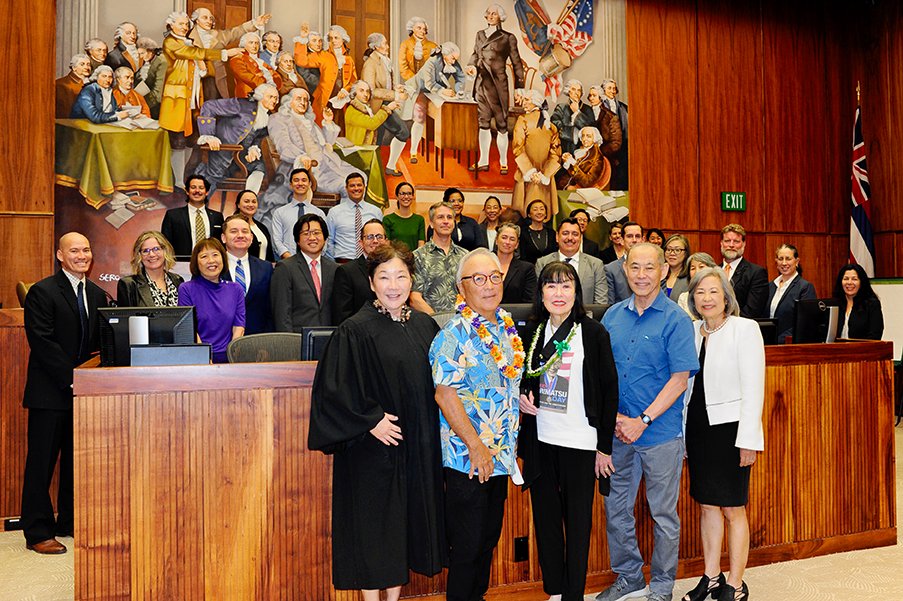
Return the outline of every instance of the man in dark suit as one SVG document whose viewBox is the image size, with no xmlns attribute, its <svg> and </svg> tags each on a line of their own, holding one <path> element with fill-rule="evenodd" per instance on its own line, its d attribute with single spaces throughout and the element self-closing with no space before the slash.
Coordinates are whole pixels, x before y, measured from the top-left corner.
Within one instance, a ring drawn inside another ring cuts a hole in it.
<svg viewBox="0 0 903 601">
<path fill-rule="evenodd" d="M 607 278 L 604 265 L 601 260 L 581 252 L 582 235 L 579 225 L 575 219 L 567 218 L 559 224 L 556 239 L 560 250 L 541 257 L 536 263 L 536 269 L 537 279 L 546 265 L 554 261 L 560 261 L 568 263 L 575 267 L 582 289 L 584 304 L 604 304 L 608 302 Z"/>
<path fill-rule="evenodd" d="M 332 295 L 332 314 L 335 325 L 339 325 L 346 319 L 352 316 L 367 302 L 376 299 L 375 295 L 370 285 L 367 257 L 378 248 L 389 243 L 385 233 L 385 229 L 381 221 L 377 219 L 371 219 L 364 224 L 361 231 L 361 238 L 363 255 L 338 267 L 335 276 L 335 280 Z"/>
<path fill-rule="evenodd" d="M 582 245 L 580 251 L 585 254 L 601 259 L 599 245 L 595 242 L 587 238 L 586 231 L 590 218 L 588 213 L 585 209 L 577 208 L 570 212 L 569 217 L 577 221 L 580 228 L 582 239 Z"/>
<path fill-rule="evenodd" d="M 23 405 L 28 411 L 27 457 L 23 481 L 21 523 L 28 548 L 42 554 L 61 554 L 67 551 L 55 536 L 73 536 L 73 370 L 98 349 L 98 308 L 107 305 L 105 292 L 85 277 L 92 264 L 92 252 L 88 238 L 73 232 L 61 236 L 56 255 L 62 267 L 59 272 L 34 284 L 26 297 L 24 311 L 25 330 L 30 349 Z M 58 515 L 55 520 L 49 490 L 52 476 L 58 456 L 60 461 L 57 503 Z"/>
<path fill-rule="evenodd" d="M 628 152 L 628 106 L 616 98 L 619 92 L 617 83 L 611 79 L 607 79 L 602 82 L 603 100 L 603 105 L 617 116 L 621 132 L 621 146 L 613 156 L 609 157 L 612 165 L 612 175 L 610 183 L 610 190 L 628 190 L 629 181 Z"/>
<path fill-rule="evenodd" d="M 329 234 L 325 220 L 318 215 L 310 213 L 303 216 L 294 226 L 293 233 L 300 252 L 278 263 L 274 271 L 271 282 L 271 299 L 274 323 L 276 331 L 301 333 L 303 327 L 333 325 L 330 300 L 334 285 L 337 263 L 321 254 Z"/>
<path fill-rule="evenodd" d="M 643 241 L 643 228 L 638 223 L 630 221 L 624 224 L 622 228 L 622 237 L 624 244 L 624 253 L 620 259 L 605 265 L 608 288 L 608 304 L 612 305 L 626 299 L 633 293 L 629 286 L 625 269 L 625 265 L 628 251 L 635 245 Z"/>
<path fill-rule="evenodd" d="M 273 268 L 270 263 L 248 253 L 253 237 L 247 217 L 241 214 L 235 214 L 225 218 L 221 238 L 226 248 L 228 260 L 228 269 L 224 270 L 221 277 L 225 280 L 233 281 L 241 284 L 245 292 L 245 335 L 273 331 L 270 295 L 270 288 Z"/>
<path fill-rule="evenodd" d="M 722 266 L 732 285 L 739 305 L 741 316 L 749 318 L 759 318 L 768 316 L 768 276 L 765 268 L 743 259 L 746 242 L 746 231 L 741 225 L 732 223 L 722 228 L 721 251 L 724 261 Z"/>
<path fill-rule="evenodd" d="M 178 258 L 186 259 L 190 256 L 195 245 L 198 241 L 212 237 L 219 238 L 222 232 L 222 226 L 224 219 L 222 213 L 210 209 L 206 206 L 209 187 L 208 181 L 202 175 L 192 174 L 186 180 L 185 185 L 187 206 L 166 210 L 161 227 L 161 232 L 170 241 Z"/>
</svg>

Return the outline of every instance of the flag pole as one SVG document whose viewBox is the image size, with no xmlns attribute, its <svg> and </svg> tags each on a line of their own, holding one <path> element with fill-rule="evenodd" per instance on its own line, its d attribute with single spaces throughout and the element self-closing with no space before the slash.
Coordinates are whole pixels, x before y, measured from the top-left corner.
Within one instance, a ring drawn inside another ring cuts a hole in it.
<svg viewBox="0 0 903 601">
<path fill-rule="evenodd" d="M 860 104 L 860 95 L 861 97 L 860 90 L 860 83 L 858 79 L 857 81 L 857 85 L 856 89 L 857 95 L 857 106 L 861 105 Z"/>
</svg>

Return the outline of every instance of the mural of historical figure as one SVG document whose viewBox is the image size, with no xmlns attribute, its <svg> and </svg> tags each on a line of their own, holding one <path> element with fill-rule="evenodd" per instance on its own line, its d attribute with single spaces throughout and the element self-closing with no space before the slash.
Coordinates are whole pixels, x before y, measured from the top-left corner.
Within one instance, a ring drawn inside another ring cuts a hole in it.
<svg viewBox="0 0 903 601">
<path fill-rule="evenodd" d="M 545 99 L 540 91 L 528 90 L 523 97 L 524 114 L 518 117 L 513 132 L 512 148 L 517 169 L 514 176 L 515 184 L 512 196 L 512 208 L 523 213 L 527 201 L 542 200 L 550 216 L 558 213 L 558 201 L 555 177 L 561 165 L 561 146 L 557 129 L 550 119 L 545 106 Z"/>
</svg>

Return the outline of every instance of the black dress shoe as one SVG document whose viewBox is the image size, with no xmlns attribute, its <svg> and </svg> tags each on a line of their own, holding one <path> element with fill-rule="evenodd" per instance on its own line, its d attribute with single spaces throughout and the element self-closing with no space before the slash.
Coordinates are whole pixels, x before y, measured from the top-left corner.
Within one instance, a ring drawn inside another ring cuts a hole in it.
<svg viewBox="0 0 903 601">
<path fill-rule="evenodd" d="M 410 156 L 409 160 L 410 164 L 417 164 L 418 162 L 418 158 L 415 156 Z"/>
<path fill-rule="evenodd" d="M 489 170 L 489 168 L 488 164 L 483 166 L 477 164 L 473 164 L 468 167 L 468 171 L 471 172 L 484 172 Z"/>
<path fill-rule="evenodd" d="M 736 589 L 732 586 L 725 583 L 722 588 L 720 594 L 717 599 L 717 601 L 748 601 L 749 597 L 749 591 L 746 583 L 742 582 L 740 589 Z"/>
<path fill-rule="evenodd" d="M 704 601 L 711 593 L 712 599 L 719 599 L 726 582 L 725 575 L 721 573 L 715 578 L 710 578 L 704 574 L 700 579 L 695 588 L 682 597 L 682 601 Z"/>
</svg>

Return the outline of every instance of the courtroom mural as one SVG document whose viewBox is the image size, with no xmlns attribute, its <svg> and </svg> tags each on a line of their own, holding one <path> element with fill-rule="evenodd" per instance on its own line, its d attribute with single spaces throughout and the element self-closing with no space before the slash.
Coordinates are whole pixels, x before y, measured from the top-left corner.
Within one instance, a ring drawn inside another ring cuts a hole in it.
<svg viewBox="0 0 903 601">
<path fill-rule="evenodd" d="M 600 17 L 619 0 L 510 0 L 486 5 L 479 23 L 452 40 L 436 38 L 432 22 L 415 15 L 400 15 L 405 30 L 393 40 L 388 32 L 370 32 L 363 56 L 352 56 L 349 31 L 337 24 L 318 30 L 308 22 L 278 22 L 268 13 L 225 27 L 209 9 L 170 13 L 163 24 L 142 19 L 146 3 L 134 3 L 134 16 L 111 31 L 98 31 L 71 55 L 68 71 L 56 81 L 56 183 L 57 231 L 83 230 L 95 244 L 95 274 L 112 293 L 119 275 L 128 274 L 132 243 L 143 230 L 159 230 L 166 209 L 185 205 L 185 177 L 197 172 L 209 181 L 209 208 L 228 214 L 236 212 L 239 191 L 252 189 L 259 199 L 252 218 L 270 226 L 272 213 L 291 199 L 291 170 L 304 167 L 311 173 L 313 202 L 327 208 L 345 196 L 345 177 L 356 172 L 366 176 L 366 200 L 389 213 L 395 208 L 395 186 L 407 180 L 419 191 L 456 187 L 479 201 L 471 216 L 485 218 L 479 207 L 489 194 L 502 199 L 503 215 L 524 218 L 527 205 L 541 199 L 548 220 L 562 219 L 576 208 L 586 209 L 592 221 L 586 234 L 607 246 L 609 224 L 626 219 L 628 210 L 628 107 L 616 77 L 587 62 L 599 57 Z M 416 211 L 425 215 L 428 202 L 419 202 Z"/>
</svg>

